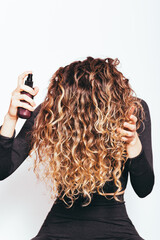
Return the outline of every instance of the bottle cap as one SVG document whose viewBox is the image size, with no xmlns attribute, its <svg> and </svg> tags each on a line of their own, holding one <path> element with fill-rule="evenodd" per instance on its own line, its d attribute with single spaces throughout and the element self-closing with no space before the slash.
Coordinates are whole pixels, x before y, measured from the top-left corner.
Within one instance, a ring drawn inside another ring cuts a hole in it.
<svg viewBox="0 0 160 240">
<path fill-rule="evenodd" d="M 32 87 L 33 87 L 33 83 L 32 78 L 33 74 L 28 74 L 28 76 L 25 82 L 25 85 Z"/>
</svg>

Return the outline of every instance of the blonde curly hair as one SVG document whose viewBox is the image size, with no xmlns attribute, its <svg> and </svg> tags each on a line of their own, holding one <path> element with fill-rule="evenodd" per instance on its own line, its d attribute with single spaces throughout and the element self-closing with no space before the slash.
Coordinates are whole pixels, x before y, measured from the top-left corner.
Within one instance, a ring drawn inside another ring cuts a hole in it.
<svg viewBox="0 0 160 240">
<path fill-rule="evenodd" d="M 120 201 L 116 195 L 122 190 L 120 178 L 128 157 L 126 149 L 126 143 L 121 140 L 121 134 L 115 130 L 119 127 L 123 127 L 123 123 L 128 120 L 129 111 L 132 105 L 136 106 L 134 114 L 138 118 L 137 123 L 137 130 L 144 118 L 144 111 L 140 99 L 135 96 L 127 78 L 125 78 L 121 72 L 117 70 L 117 66 L 120 60 L 109 58 L 104 59 L 88 57 L 83 61 L 76 61 L 65 67 L 60 67 L 51 78 L 47 94 L 36 119 L 32 132 L 32 146 L 30 154 L 37 149 L 36 156 L 34 160 L 34 171 L 37 177 L 44 180 L 53 190 L 53 186 L 56 186 L 58 199 L 63 200 L 68 207 L 71 207 L 80 194 L 87 200 L 83 206 L 89 205 L 92 199 L 92 195 L 96 192 L 101 195 L 107 197 L 107 193 L 102 189 L 107 181 L 113 181 L 117 189 L 114 193 L 115 200 Z M 64 197 L 69 199 L 68 203 Z"/>
</svg>

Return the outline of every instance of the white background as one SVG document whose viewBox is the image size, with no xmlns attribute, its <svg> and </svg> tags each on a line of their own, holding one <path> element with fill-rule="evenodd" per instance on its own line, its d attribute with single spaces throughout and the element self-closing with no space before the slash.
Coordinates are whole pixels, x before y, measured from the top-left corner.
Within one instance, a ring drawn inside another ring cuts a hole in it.
<svg viewBox="0 0 160 240">
<path fill-rule="evenodd" d="M 160 54 L 160 28 L 159 24 L 160 20 L 160 4 L 158 0 L 83 0 L 79 1 L 71 0 L 64 1 L 58 0 L 12 0 L 0 1 L 0 81 L 1 85 L 0 90 L 0 124 L 2 124 L 9 105 L 11 93 L 16 87 L 18 75 L 27 70 L 33 70 L 34 84 L 40 87 L 40 91 L 38 95 L 35 99 L 37 105 L 43 101 L 46 92 L 50 77 L 60 66 L 64 66 L 76 60 L 82 60 L 88 56 L 117 58 L 121 61 L 119 68 L 130 81 L 131 85 L 139 97 L 144 99 L 148 104 L 150 110 L 152 125 L 152 141 L 154 165 L 156 180 L 154 188 L 151 194 L 146 197 L 141 199 L 136 195 L 129 182 L 127 188 L 125 195 L 126 205 L 128 213 L 136 228 L 140 235 L 146 240 L 157 240 L 159 235 L 159 215 L 160 211 L 159 202 L 160 195 L 159 190 L 159 184 L 160 180 L 159 173 L 160 169 L 158 145 L 160 132 L 159 123 L 160 116 L 159 112 L 160 68 L 159 64 Z M 29 161 L 25 161 L 10 177 L 0 182 L 0 239 L 5 240 L 29 240 L 37 234 L 52 204 L 43 185 L 37 182 L 33 173 L 28 171 Z M 17 133 L 25 121 L 23 120 L 18 120 Z"/>
</svg>

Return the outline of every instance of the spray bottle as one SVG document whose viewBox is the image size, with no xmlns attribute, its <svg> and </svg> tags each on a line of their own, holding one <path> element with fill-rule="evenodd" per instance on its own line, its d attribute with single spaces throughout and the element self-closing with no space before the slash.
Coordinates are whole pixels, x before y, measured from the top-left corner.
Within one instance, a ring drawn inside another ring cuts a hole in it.
<svg viewBox="0 0 160 240">
<path fill-rule="evenodd" d="M 18 117 L 25 119 L 29 119 L 31 117 L 32 113 L 32 111 L 30 111 L 27 109 L 20 107 L 18 107 Z M 25 86 L 26 85 L 33 88 L 33 83 L 32 78 L 33 74 L 28 74 L 28 76 L 25 82 Z M 33 100 L 33 97 L 30 93 L 23 91 L 22 90 L 21 94 L 25 94 L 32 98 Z M 22 102 L 26 102 L 27 101 L 21 100 Z"/>
</svg>

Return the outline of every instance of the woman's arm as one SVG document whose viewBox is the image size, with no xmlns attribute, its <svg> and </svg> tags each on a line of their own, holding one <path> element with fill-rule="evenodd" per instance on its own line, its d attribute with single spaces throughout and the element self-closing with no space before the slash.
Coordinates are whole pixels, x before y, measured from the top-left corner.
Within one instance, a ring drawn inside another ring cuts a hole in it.
<svg viewBox="0 0 160 240">
<path fill-rule="evenodd" d="M 26 71 L 18 77 L 18 82 L 17 87 L 12 93 L 12 95 L 9 108 L 7 113 L 5 116 L 3 124 L 1 127 L 0 132 L 0 180 L 4 179 L 12 173 L 25 158 L 27 153 L 28 153 L 28 139 L 26 134 L 29 130 L 33 124 L 33 119 L 35 114 L 33 114 L 33 117 L 27 121 L 26 122 L 17 137 L 15 139 L 15 128 L 18 118 L 17 114 L 18 108 L 18 107 L 22 107 L 29 110 L 30 111 L 34 111 L 35 104 L 34 100 L 25 94 L 22 94 L 22 91 L 25 91 L 29 93 L 34 96 L 38 93 L 38 89 L 36 86 L 33 90 L 31 87 L 25 85 L 24 82 L 24 78 L 30 73 L 32 73 L 30 71 Z"/>
<path fill-rule="evenodd" d="M 30 134 L 28 134 L 31 130 L 34 123 L 35 118 L 37 115 L 40 109 L 40 104 L 34 111 L 31 118 L 25 121 L 25 122 L 22 128 L 17 136 L 15 138 L 15 130 L 12 137 L 8 137 L 0 134 L 0 180 L 3 180 L 12 174 L 22 163 L 27 157 L 30 150 Z"/>
<path fill-rule="evenodd" d="M 148 105 L 147 104 L 143 99 L 142 102 L 141 102 L 145 112 L 146 118 L 144 121 L 145 127 L 144 131 L 142 123 L 140 127 L 137 131 L 140 140 L 142 145 L 142 149 L 138 156 L 132 158 L 128 158 L 129 163 L 128 168 L 130 175 L 131 184 L 134 190 L 138 196 L 142 198 L 146 196 L 152 191 L 154 184 L 155 179 L 153 167 L 152 145 L 151 136 L 151 119 Z"/>
</svg>

